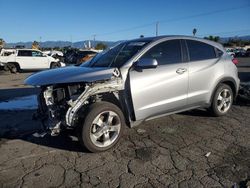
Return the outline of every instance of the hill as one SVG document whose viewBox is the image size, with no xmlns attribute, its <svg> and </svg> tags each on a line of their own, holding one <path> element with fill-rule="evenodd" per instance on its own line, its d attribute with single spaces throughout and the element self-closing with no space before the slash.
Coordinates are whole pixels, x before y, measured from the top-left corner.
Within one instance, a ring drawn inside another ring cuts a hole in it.
<svg viewBox="0 0 250 188">
<path fill-rule="evenodd" d="M 83 48 L 84 46 L 89 44 L 89 41 L 85 40 L 87 41 L 80 41 L 71 43 L 70 41 L 49 41 L 41 42 L 40 46 L 46 48 L 62 47 L 71 46 L 77 48 Z M 9 48 L 17 46 L 25 46 L 25 48 L 31 48 L 32 44 L 32 42 L 28 41 L 30 42 L 26 42 L 8 43 L 7 42 L 6 47 Z M 116 42 L 108 41 L 92 41 L 94 40 L 90 41 L 92 48 L 94 45 L 95 47 L 97 43 L 101 42 L 105 44 L 109 47 L 113 46 Z"/>
</svg>

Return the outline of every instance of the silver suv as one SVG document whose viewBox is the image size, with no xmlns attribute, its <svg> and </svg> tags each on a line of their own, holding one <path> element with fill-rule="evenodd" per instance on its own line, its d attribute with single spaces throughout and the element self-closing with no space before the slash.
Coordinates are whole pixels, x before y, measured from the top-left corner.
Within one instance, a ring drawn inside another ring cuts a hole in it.
<svg viewBox="0 0 250 188">
<path fill-rule="evenodd" d="M 51 135 L 58 135 L 63 128 L 79 128 L 79 141 L 89 150 L 93 152 L 103 151 L 108 149 L 115 145 L 118 141 L 126 124 L 132 127 L 144 121 L 165 115 L 184 111 L 196 108 L 207 108 L 216 116 L 224 115 L 230 110 L 234 98 L 237 94 L 239 86 L 239 81 L 236 67 L 232 62 L 231 58 L 220 44 L 206 40 L 197 38 L 182 36 L 160 36 L 162 37 L 144 38 L 123 42 L 111 49 L 95 56 L 92 60 L 80 66 L 73 66 L 40 72 L 27 78 L 25 82 L 31 85 L 40 86 L 41 92 L 38 98 L 39 106 L 36 117 L 41 119 L 46 130 L 50 131 Z"/>
</svg>

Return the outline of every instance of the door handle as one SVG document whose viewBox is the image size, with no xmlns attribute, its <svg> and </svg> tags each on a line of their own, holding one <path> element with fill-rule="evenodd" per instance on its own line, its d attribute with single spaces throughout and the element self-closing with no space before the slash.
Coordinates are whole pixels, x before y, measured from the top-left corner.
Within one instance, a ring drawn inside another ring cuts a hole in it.
<svg viewBox="0 0 250 188">
<path fill-rule="evenodd" d="M 182 74 L 186 72 L 188 70 L 185 68 L 178 68 L 176 71 L 177 74 Z"/>
</svg>

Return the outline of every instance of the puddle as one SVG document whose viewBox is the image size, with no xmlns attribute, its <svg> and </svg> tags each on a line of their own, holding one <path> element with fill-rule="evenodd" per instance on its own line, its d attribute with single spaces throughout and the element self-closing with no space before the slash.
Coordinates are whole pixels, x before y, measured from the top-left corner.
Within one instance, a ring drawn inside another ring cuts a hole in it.
<svg viewBox="0 0 250 188">
<path fill-rule="evenodd" d="M 27 110 L 36 109 L 38 105 L 37 102 L 37 96 L 35 95 L 31 95 L 27 96 L 15 98 L 11 100 L 0 102 L 0 110 Z"/>
</svg>

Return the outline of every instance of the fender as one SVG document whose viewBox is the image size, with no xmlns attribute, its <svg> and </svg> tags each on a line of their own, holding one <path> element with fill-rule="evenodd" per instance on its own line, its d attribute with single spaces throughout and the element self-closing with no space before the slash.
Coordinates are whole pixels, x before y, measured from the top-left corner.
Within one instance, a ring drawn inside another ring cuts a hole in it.
<svg viewBox="0 0 250 188">
<path fill-rule="evenodd" d="M 216 85 L 213 89 L 212 94 L 210 98 L 210 104 L 211 104 L 215 93 L 219 85 L 219 84 L 227 82 L 231 82 L 233 85 L 233 86 L 232 90 L 234 94 L 234 97 L 235 99 L 238 93 L 237 85 L 235 79 L 231 77 L 223 77 L 223 78 L 218 80 L 215 85 Z"/>
</svg>

